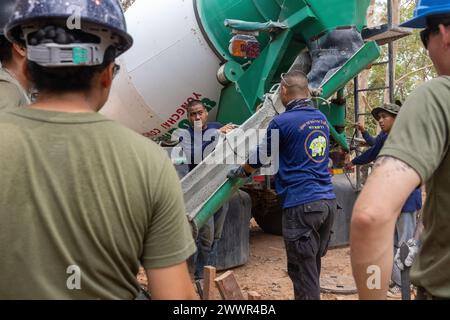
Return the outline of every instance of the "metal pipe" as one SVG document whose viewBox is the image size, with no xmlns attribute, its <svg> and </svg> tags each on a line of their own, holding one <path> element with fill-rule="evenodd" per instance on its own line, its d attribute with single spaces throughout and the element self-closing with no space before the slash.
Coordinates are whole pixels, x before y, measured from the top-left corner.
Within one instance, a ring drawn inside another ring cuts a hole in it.
<svg viewBox="0 0 450 320">
<path fill-rule="evenodd" d="M 357 75 L 354 79 L 354 112 L 355 122 L 356 124 L 359 120 L 359 91 L 360 93 L 359 86 L 359 82 L 358 77 Z"/>
<path fill-rule="evenodd" d="M 359 81 L 358 74 L 354 79 L 354 115 L 355 123 L 359 123 L 359 106 L 360 108 L 359 101 L 359 92 L 361 92 L 361 90 L 359 90 Z M 356 174 L 356 190 L 360 190 L 361 182 L 361 177 L 360 168 L 358 165 L 355 170 Z M 357 136 L 360 136 L 359 132 Z"/>
<path fill-rule="evenodd" d="M 389 42 L 388 46 L 389 76 L 389 99 L 391 103 L 394 102 L 394 92 L 395 80 L 394 75 L 395 77 L 394 53 L 394 46 L 393 42 Z M 392 29 L 393 25 L 393 19 L 392 0 L 386 0 L 388 1 L 387 5 L 388 13 L 388 30 Z"/>
<path fill-rule="evenodd" d="M 384 87 L 379 87 L 371 88 L 359 89 L 358 92 L 376 91 L 388 89 L 390 88 L 390 86 L 386 86 Z"/>
</svg>

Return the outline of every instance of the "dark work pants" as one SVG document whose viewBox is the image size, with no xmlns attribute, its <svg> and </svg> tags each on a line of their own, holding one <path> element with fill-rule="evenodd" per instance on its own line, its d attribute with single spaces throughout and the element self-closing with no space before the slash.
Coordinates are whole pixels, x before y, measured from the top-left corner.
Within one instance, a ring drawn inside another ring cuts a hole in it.
<svg viewBox="0 0 450 320">
<path fill-rule="evenodd" d="M 320 300 L 320 280 L 321 258 L 326 254 L 331 235 L 331 231 L 337 209 L 337 204 L 336 200 L 321 200 L 289 208 L 283 210 L 283 215 L 282 219 L 283 233 L 287 253 L 288 267 L 288 273 L 293 283 L 295 298 L 297 300 Z"/>
</svg>

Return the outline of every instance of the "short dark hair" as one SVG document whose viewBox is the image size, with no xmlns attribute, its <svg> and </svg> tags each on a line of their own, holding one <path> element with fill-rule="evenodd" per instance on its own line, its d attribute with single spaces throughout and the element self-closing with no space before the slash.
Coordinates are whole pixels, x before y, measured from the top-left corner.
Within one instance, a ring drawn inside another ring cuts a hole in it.
<svg viewBox="0 0 450 320">
<path fill-rule="evenodd" d="M 436 27 L 441 24 L 448 26 L 450 25 L 450 14 L 440 14 L 436 15 L 433 15 L 428 17 L 427 20 L 427 27 Z"/>
<path fill-rule="evenodd" d="M 92 66 L 50 67 L 42 66 L 32 61 L 28 61 L 28 68 L 32 79 L 37 90 L 43 92 L 61 93 L 89 91 L 92 86 L 92 81 L 95 75 L 103 71 L 115 60 L 116 54 L 115 48 L 111 46 L 106 50 L 102 65 Z M 58 33 L 65 33 L 63 39 L 65 40 L 64 44 L 76 42 L 83 43 L 86 41 L 90 42 L 94 40 L 92 35 L 83 32 L 78 30 L 74 31 L 70 31 L 62 28 L 58 28 Z M 35 44 L 53 42 L 58 41 L 53 38 L 55 37 L 47 38 L 41 36 L 38 41 L 39 31 L 35 36 L 36 40 L 32 38 L 31 41 Z M 55 28 L 54 26 L 47 26 L 44 30 Z"/>
<path fill-rule="evenodd" d="M 201 105 L 206 111 L 206 107 L 205 106 L 201 100 L 193 100 L 189 101 L 186 108 L 189 114 L 191 108 L 197 105 Z"/>
<path fill-rule="evenodd" d="M 299 70 L 293 70 L 281 75 L 282 80 L 281 84 L 287 88 L 290 93 L 300 93 L 304 92 L 309 91 L 309 84 L 307 76 L 305 73 Z"/>
<path fill-rule="evenodd" d="M 2 63 L 6 63 L 11 61 L 12 57 L 12 45 L 4 36 L 0 36 L 0 62 Z"/>
</svg>

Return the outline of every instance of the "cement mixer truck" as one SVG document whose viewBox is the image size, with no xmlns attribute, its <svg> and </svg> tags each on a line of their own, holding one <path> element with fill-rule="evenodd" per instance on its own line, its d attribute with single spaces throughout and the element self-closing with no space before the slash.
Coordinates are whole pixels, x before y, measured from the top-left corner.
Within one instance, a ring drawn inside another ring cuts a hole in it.
<svg viewBox="0 0 450 320">
<path fill-rule="evenodd" d="M 366 14 L 370 0 L 136 0 L 126 12 L 128 27 L 135 41 L 133 48 L 121 58 L 121 72 L 117 78 L 109 101 L 102 112 L 148 138 L 158 141 L 169 141 L 175 129 L 187 127 L 186 104 L 193 99 L 202 100 L 209 110 L 211 120 L 239 125 L 242 130 L 265 129 L 273 116 L 285 110 L 278 100 L 277 87 L 281 73 L 296 68 L 306 73 L 316 93 L 316 104 L 328 118 L 332 139 L 331 154 L 335 156 L 334 167 L 338 166 L 342 153 L 349 150 L 345 129 L 346 102 L 344 98 L 344 88 L 347 83 L 380 56 L 380 48 L 375 39 L 382 31 L 369 32 L 370 38 L 360 35 L 366 24 Z M 181 180 L 189 219 L 196 230 L 239 188 L 246 184 L 248 190 L 271 190 L 270 177 L 248 185 L 246 181 L 230 181 L 225 176 L 232 165 L 210 165 L 202 163 Z M 343 181 L 336 183 L 336 193 L 347 202 L 346 214 L 336 220 L 336 227 L 342 234 L 340 242 L 348 241 L 348 225 L 351 208 L 356 193 Z M 259 215 L 258 222 L 264 226 L 263 216 Z"/>
</svg>

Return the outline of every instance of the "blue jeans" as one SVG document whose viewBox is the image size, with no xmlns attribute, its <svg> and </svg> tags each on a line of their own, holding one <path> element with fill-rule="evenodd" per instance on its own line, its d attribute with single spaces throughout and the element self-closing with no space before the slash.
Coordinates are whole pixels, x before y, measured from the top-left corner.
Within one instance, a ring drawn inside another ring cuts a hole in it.
<svg viewBox="0 0 450 320">
<path fill-rule="evenodd" d="M 217 258 L 217 245 L 221 237 L 225 220 L 229 205 L 226 202 L 206 223 L 206 224 L 199 229 L 198 237 L 196 242 L 197 246 L 197 252 L 194 258 L 195 260 L 195 269 L 194 276 L 195 280 L 204 279 L 204 266 L 215 266 Z"/>
<path fill-rule="evenodd" d="M 414 234 L 416 226 L 416 211 L 412 212 L 402 212 L 399 217 L 396 223 L 395 229 L 394 240 L 394 256 L 401 245 L 405 242 L 414 237 Z M 401 270 L 397 266 L 394 261 L 392 274 L 391 279 L 397 286 L 401 286 Z"/>
</svg>

